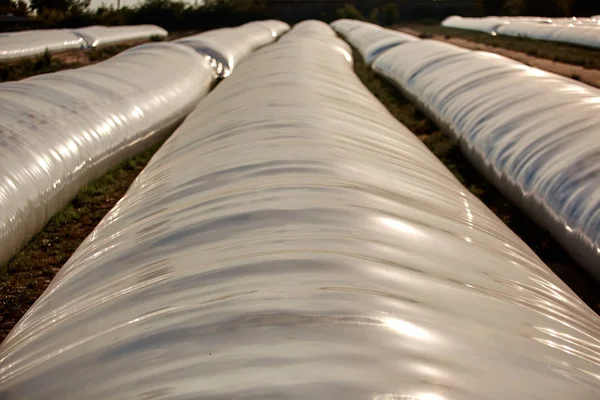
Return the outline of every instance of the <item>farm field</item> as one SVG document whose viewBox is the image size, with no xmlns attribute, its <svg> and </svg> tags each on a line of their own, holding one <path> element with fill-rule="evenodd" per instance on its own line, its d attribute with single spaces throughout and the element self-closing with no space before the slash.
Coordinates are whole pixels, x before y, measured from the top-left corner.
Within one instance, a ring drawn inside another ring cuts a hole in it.
<svg viewBox="0 0 600 400">
<path fill-rule="evenodd" d="M 331 24 L 322 20 L 253 19 L 256 9 L 221 8 L 232 4 L 180 5 L 176 14 L 163 13 L 168 4 L 147 2 L 121 17 L 139 21 L 137 26 L 87 26 L 88 38 L 71 31 L 3 37 L 16 45 L 2 53 L 6 60 L 25 54 L 46 54 L 6 65 L 2 76 L 0 137 L 0 397 L 42 399 L 297 397 L 451 399 L 593 398 L 600 390 L 598 351 L 600 329 L 600 207 L 597 90 L 585 67 L 526 54 L 522 51 L 430 31 L 415 23 L 390 29 L 366 21 L 399 20 L 393 3 L 364 15 L 352 5 L 345 5 Z M 211 28 L 192 35 L 171 34 L 168 42 L 135 46 L 162 37 L 176 24 Z M 190 23 L 204 13 L 220 17 L 222 21 Z M 561 77 L 527 66 L 543 62 Z M 107 8 L 97 18 L 120 16 Z M 160 14 L 166 17 L 156 25 L 144 25 Z M 471 50 L 492 50 L 515 60 Z M 135 37 L 147 39 L 106 45 Z"/>
<path fill-rule="evenodd" d="M 408 24 L 395 27 L 400 31 L 424 38 L 442 41 L 473 50 L 480 50 L 495 53 L 524 63 L 528 65 L 575 79 L 596 87 L 600 87 L 600 51 L 566 44 L 502 36 L 492 36 L 486 33 L 450 28 L 435 25 L 413 24 Z"/>
<path fill-rule="evenodd" d="M 0 319 L 0 341 L 6 336 L 12 327 L 37 298 L 73 252 L 103 217 L 123 195 L 135 177 L 144 167 L 158 147 L 157 146 L 123 163 L 95 182 L 85 187 L 75 199 L 61 212 L 55 216 L 42 232 L 38 235 L 8 263 L 0 267 Z M 442 134 L 433 123 L 399 92 L 370 69 L 363 61 L 360 55 L 354 51 L 354 68 L 356 73 L 369 90 L 382 102 L 395 117 L 423 141 L 428 147 L 470 191 L 486 204 L 495 214 L 535 251 L 537 255 L 595 311 L 600 314 L 600 285 L 584 270 L 542 229 L 529 219 L 480 175 L 463 156 L 455 141 Z M 121 51 L 146 41 L 132 41 L 124 44 L 107 46 L 87 52 L 71 52 L 50 55 L 52 68 L 58 70 L 78 67 L 107 59 Z M 422 25 L 399 28 L 404 32 L 417 35 L 421 32 L 455 30 L 447 28 L 437 29 Z M 480 48 L 471 41 L 450 39 L 451 43 L 465 47 Z M 192 33 L 192 32 L 170 34 L 169 39 L 175 39 Z M 32 75 L 45 72 L 41 69 L 23 71 Z M 21 60 L 22 65 L 31 65 L 31 60 Z M 522 41 L 517 39 L 508 38 L 507 42 Z M 556 51 L 568 46 L 558 45 Z M 476 37 L 483 34 L 467 35 Z"/>
<path fill-rule="evenodd" d="M 150 40 L 140 39 L 127 41 L 115 44 L 110 44 L 89 50 L 73 50 L 54 53 L 47 52 L 43 55 L 1 63 L 0 64 L 0 82 L 13 81 L 23 79 L 41 74 L 55 72 L 68 69 L 77 68 L 93 64 L 107 59 L 129 48 L 145 43 L 156 41 L 163 41 L 163 38 L 154 38 Z M 170 33 L 164 40 L 168 41 L 195 34 L 200 31 L 182 31 Z"/>
</svg>

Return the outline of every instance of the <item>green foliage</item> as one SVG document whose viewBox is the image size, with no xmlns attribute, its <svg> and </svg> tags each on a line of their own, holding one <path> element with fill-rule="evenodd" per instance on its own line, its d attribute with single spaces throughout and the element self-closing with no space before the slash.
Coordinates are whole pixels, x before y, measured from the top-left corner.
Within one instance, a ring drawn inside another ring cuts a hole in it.
<svg viewBox="0 0 600 400">
<path fill-rule="evenodd" d="M 339 19 L 352 19 L 364 21 L 368 20 L 365 17 L 354 5 L 350 4 L 345 4 L 343 7 L 335 11 Z"/>
<path fill-rule="evenodd" d="M 373 23 L 378 24 L 380 23 L 379 18 L 379 9 L 377 8 L 373 8 L 369 16 L 369 21 Z"/>
<path fill-rule="evenodd" d="M 12 63 L 0 63 L 0 82 L 17 80 L 44 73 L 54 72 L 69 67 L 53 57 L 47 49 L 44 54 L 32 59 L 26 59 Z"/>
<path fill-rule="evenodd" d="M 387 3 L 382 9 L 382 21 L 384 25 L 389 26 L 396 24 L 399 20 L 399 13 L 397 5 L 394 3 Z"/>
<path fill-rule="evenodd" d="M 6 10 L 0 3 L 0 13 L 12 12 L 16 15 L 25 15 L 34 10 L 43 28 L 67 28 L 91 25 L 109 25 L 156 24 L 170 31 L 205 30 L 238 25 L 254 20 L 275 18 L 291 23 L 306 19 L 319 19 L 329 22 L 334 19 L 343 18 L 368 21 L 389 26 L 404 21 L 428 21 L 437 25 L 440 20 L 450 15 L 474 16 L 506 14 L 516 15 L 521 14 L 557 16 L 566 16 L 577 10 L 582 16 L 600 12 L 596 0 L 470 0 L 458 2 L 453 1 L 425 0 L 406 2 L 395 0 L 372 2 L 349 2 L 340 7 L 338 1 L 307 2 L 303 0 L 288 0 L 284 2 L 272 0 L 198 0 L 193 2 L 189 0 L 143 0 L 134 6 L 116 9 L 112 6 L 103 5 L 93 10 L 89 8 L 91 0 L 30 0 L 30 10 L 25 0 L 0 0 L 10 5 Z M 12 29 L 8 23 L 0 27 L 0 31 Z"/>
<path fill-rule="evenodd" d="M 524 9 L 525 5 L 524 0 L 505 0 L 505 1 L 502 7 L 502 13 L 506 15 L 512 16 L 516 16 L 521 15 Z"/>
<path fill-rule="evenodd" d="M 64 13 L 69 11 L 78 12 L 88 9 L 91 3 L 91 0 L 30 0 L 30 6 L 32 10 L 36 10 L 39 14 L 45 10 L 53 10 L 60 11 Z"/>
</svg>

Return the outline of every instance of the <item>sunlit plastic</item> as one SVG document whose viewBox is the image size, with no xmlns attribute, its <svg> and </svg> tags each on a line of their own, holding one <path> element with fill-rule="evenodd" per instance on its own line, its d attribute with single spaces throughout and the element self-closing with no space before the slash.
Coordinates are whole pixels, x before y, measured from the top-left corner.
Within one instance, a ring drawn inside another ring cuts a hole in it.
<svg viewBox="0 0 600 400">
<path fill-rule="evenodd" d="M 260 49 L 245 60 L 198 107 L 152 159 L 125 196 L 90 235 L 0 347 L 0 397 L 34 399 L 262 399 L 543 400 L 595 399 L 600 392 L 599 319 L 490 210 L 469 193 L 417 138 L 394 119 L 357 78 L 331 35 L 316 41 L 293 30 L 282 41 Z"/>
<path fill-rule="evenodd" d="M 36 76 L 22 81 L 0 84 L 0 262 L 4 262 L 44 226 L 48 220 L 70 200 L 82 186 L 101 175 L 120 161 L 165 138 L 192 109 L 207 92 L 215 77 L 206 59 L 186 46 L 165 43 L 139 46 L 98 64 L 78 69 Z"/>
<path fill-rule="evenodd" d="M 288 25 L 280 21 L 272 20 L 251 22 L 235 28 L 225 28 L 209 31 L 179 39 L 175 42 L 189 46 L 197 51 L 210 57 L 213 66 L 220 76 L 226 77 L 229 76 L 239 61 L 255 50 L 274 41 L 283 33 L 290 29 Z"/>
<path fill-rule="evenodd" d="M 92 26 L 73 30 L 74 33 L 82 38 L 86 43 L 88 47 L 95 47 L 104 45 L 114 43 L 132 40 L 144 39 L 148 39 L 152 37 L 166 37 L 168 32 L 164 29 L 155 25 L 134 25 L 130 26 Z"/>
<path fill-rule="evenodd" d="M 373 63 L 374 69 L 399 87 L 451 135 L 459 139 L 465 153 L 483 174 L 557 239 L 573 257 L 600 280 L 600 174 L 598 128 L 600 124 L 600 91 L 582 83 L 534 68 L 495 54 L 471 51 L 441 42 L 428 40 L 404 44 L 386 52 Z"/>
<path fill-rule="evenodd" d="M 5 61 L 42 54 L 47 50 L 51 52 L 79 49 L 83 49 L 86 45 L 85 41 L 80 37 L 66 30 L 60 30 L 39 30 L 0 34 L 0 62 Z"/>
</svg>

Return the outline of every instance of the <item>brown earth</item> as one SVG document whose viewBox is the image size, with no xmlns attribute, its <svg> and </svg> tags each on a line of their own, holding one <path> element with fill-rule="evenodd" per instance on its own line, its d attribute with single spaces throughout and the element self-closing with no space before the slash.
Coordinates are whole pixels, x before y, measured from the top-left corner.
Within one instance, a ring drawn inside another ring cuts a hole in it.
<svg viewBox="0 0 600 400">
<path fill-rule="evenodd" d="M 523 52 L 492 46 L 456 37 L 448 37 L 441 35 L 431 35 L 430 39 L 446 42 L 454 45 L 473 50 L 478 50 L 485 51 L 501 55 L 519 61 L 523 63 L 543 70 L 579 80 L 594 87 L 600 87 L 600 70 L 585 68 L 581 66 L 550 60 L 529 55 Z M 403 27 L 397 30 L 416 36 L 420 36 L 423 33 L 413 28 Z"/>
</svg>

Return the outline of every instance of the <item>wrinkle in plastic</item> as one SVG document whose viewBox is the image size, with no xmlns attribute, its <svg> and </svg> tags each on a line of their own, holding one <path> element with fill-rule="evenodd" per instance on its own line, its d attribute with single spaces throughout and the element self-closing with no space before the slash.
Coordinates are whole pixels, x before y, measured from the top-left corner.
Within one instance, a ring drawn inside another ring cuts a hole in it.
<svg viewBox="0 0 600 400">
<path fill-rule="evenodd" d="M 253 51 L 276 40 L 282 34 L 289 30 L 289 25 L 280 21 L 273 20 L 251 22 L 234 28 L 225 28 L 209 31 L 179 39 L 175 42 L 186 45 L 207 56 L 211 59 L 211 63 L 219 75 L 223 77 L 228 77 L 239 62 Z"/>
<path fill-rule="evenodd" d="M 89 181 L 100 176 L 116 163 L 165 138 L 209 90 L 215 76 L 206 59 L 186 46 L 163 43 L 138 46 L 101 63 L 77 69 L 42 75 L 20 81 L 0 84 L 0 262 L 6 261 L 24 244 Z"/>
<path fill-rule="evenodd" d="M 131 26 L 91 26 L 74 30 L 73 33 L 81 37 L 86 43 L 88 47 L 95 47 L 118 42 L 141 39 L 147 39 L 154 36 L 159 37 L 166 37 L 169 33 L 164 29 L 155 25 L 133 25 Z"/>
<path fill-rule="evenodd" d="M 0 392 L 3 398 L 170 399 L 290 398 L 451 400 L 514 399 L 540 400 L 593 399 L 600 393 L 599 320 L 491 211 L 467 191 L 410 131 L 398 123 L 362 85 L 345 58 L 326 39 L 310 40 L 293 30 L 282 40 L 251 55 L 203 101 L 152 159 L 125 196 L 90 235 L 0 347 Z"/>
<path fill-rule="evenodd" d="M 459 139 L 466 154 L 487 178 L 554 236 L 577 261 L 600 280 L 600 165 L 597 161 L 600 153 L 599 135 L 600 115 L 600 91 L 585 84 L 537 69 L 491 53 L 470 51 L 436 41 L 421 41 L 403 45 L 383 54 L 373 65 L 375 70 L 395 84 L 418 104 L 449 133 Z"/>
</svg>

